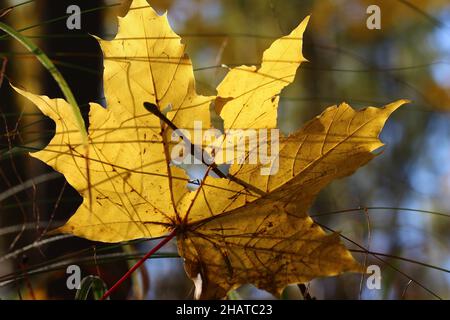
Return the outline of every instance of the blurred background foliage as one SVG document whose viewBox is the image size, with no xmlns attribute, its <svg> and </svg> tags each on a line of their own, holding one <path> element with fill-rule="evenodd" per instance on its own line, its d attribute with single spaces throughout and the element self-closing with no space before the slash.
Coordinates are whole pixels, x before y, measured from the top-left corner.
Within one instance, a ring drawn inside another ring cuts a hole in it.
<svg viewBox="0 0 450 320">
<path fill-rule="evenodd" d="M 309 284 L 310 293 L 318 299 L 336 298 L 351 299 L 419 299 L 450 298 L 450 218 L 450 114 L 450 2 L 445 0 L 155 0 L 149 3 L 162 14 L 167 10 L 172 27 L 183 39 L 194 65 L 198 92 L 211 95 L 227 71 L 222 65 L 258 64 L 264 51 L 274 39 L 289 33 L 306 15 L 312 15 L 304 40 L 304 55 L 309 61 L 300 67 L 295 83 L 282 91 L 278 124 L 285 134 L 291 132 L 329 106 L 345 101 L 355 107 L 378 106 L 403 97 L 413 102 L 396 112 L 383 131 L 382 139 L 387 145 L 380 156 L 351 177 L 335 182 L 322 192 L 310 212 L 315 219 L 346 237 L 345 243 L 355 250 L 355 255 L 362 263 L 379 265 L 382 272 L 381 290 L 369 290 L 361 275 L 349 274 L 334 278 L 318 279 Z M 66 236 L 45 238 L 43 232 L 64 222 L 81 202 L 81 197 L 65 182 L 64 178 L 45 165 L 27 155 L 26 151 L 42 148 L 53 134 L 54 124 L 11 90 L 8 80 L 33 92 L 58 97 L 63 96 L 49 75 L 32 56 L 7 36 L 0 34 L 0 62 L 5 68 L 0 94 L 0 297 L 16 299 L 73 299 L 76 293 L 66 288 L 66 267 L 72 263 L 82 266 L 83 275 L 98 275 L 110 286 L 153 244 L 149 240 L 117 245 L 106 245 Z M 102 101 L 102 55 L 96 40 L 88 34 L 111 40 L 117 30 L 117 16 L 125 14 L 130 1 L 104 0 L 34 0 L 1 0 L 0 9 L 15 6 L 0 19 L 32 38 L 51 58 L 64 75 L 75 94 L 84 114 L 88 111 L 87 102 Z M 193 286 L 184 273 L 181 259 L 177 258 L 175 246 L 170 244 L 115 294 L 113 298 L 192 299 Z M 83 11 L 80 30 L 67 30 L 66 25 L 66 8 L 73 3 L 79 5 Z M 373 3 L 381 8 L 381 30 L 370 30 L 366 28 L 367 7 Z M 267 293 L 246 286 L 237 291 L 242 298 L 271 298 Z M 300 298 L 298 287 L 292 286 L 285 291 L 284 298 Z M 364 253 L 355 243 L 379 255 Z"/>
</svg>

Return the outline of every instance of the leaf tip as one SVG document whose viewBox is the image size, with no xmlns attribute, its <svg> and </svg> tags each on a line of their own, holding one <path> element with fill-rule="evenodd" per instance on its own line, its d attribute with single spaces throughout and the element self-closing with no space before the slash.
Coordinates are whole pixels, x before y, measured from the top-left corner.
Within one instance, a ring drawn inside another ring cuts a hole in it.
<svg viewBox="0 0 450 320">
<path fill-rule="evenodd" d="M 307 15 L 302 22 L 303 23 L 308 24 L 310 20 L 311 16 L 312 15 Z"/>
<path fill-rule="evenodd" d="M 62 232 L 61 230 L 64 226 L 63 227 L 59 227 L 55 229 L 48 231 L 45 233 L 45 236 L 52 236 L 59 235 L 65 233 L 69 233 L 67 232 Z"/>
<path fill-rule="evenodd" d="M 411 100 L 407 99 L 400 99 L 398 100 L 393 102 L 385 106 L 385 107 L 393 110 L 394 111 L 400 107 L 406 104 L 412 103 L 411 102 Z"/>
</svg>

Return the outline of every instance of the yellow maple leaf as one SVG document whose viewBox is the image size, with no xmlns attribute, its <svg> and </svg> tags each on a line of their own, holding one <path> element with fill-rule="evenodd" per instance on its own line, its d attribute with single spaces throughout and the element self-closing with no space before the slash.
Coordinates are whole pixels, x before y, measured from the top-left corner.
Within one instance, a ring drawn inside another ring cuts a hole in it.
<svg viewBox="0 0 450 320">
<path fill-rule="evenodd" d="M 171 164 L 171 146 L 169 138 L 175 127 L 192 130 L 194 121 L 201 121 L 204 128 L 210 128 L 209 104 L 214 100 L 227 129 L 240 128 L 275 128 L 279 92 L 293 80 L 296 70 L 304 59 L 301 53 L 302 36 L 307 24 L 307 18 L 288 36 L 278 39 L 264 54 L 261 67 L 239 67 L 231 70 L 218 88 L 218 97 L 204 97 L 196 94 L 192 65 L 179 38 L 170 28 L 166 15 L 160 16 L 143 0 L 134 0 L 128 14 L 119 20 L 119 33 L 113 41 L 100 41 L 105 60 L 104 84 L 107 108 L 91 103 L 89 117 L 89 141 L 87 154 L 66 101 L 37 95 L 14 88 L 56 122 L 56 134 L 44 150 L 31 154 L 63 174 L 67 180 L 81 195 L 84 201 L 75 213 L 59 231 L 98 241 L 117 242 L 140 238 L 160 237 L 175 230 L 180 254 L 184 259 L 187 274 L 196 281 L 201 298 L 221 298 L 230 290 L 242 284 L 251 283 L 278 296 L 287 284 L 307 282 L 317 277 L 336 275 L 348 271 L 363 271 L 347 249 L 340 243 L 338 234 L 327 234 L 308 216 L 307 211 L 318 192 L 335 179 L 349 175 L 375 156 L 372 152 L 381 146 L 378 136 L 389 115 L 406 101 L 401 100 L 382 108 L 368 108 L 356 111 L 346 104 L 331 107 L 289 137 L 280 137 L 277 173 L 270 175 L 260 175 L 261 164 L 232 163 L 228 175 L 218 178 L 207 174 L 216 166 L 210 165 L 196 190 L 187 189 L 189 178 L 183 169 Z M 155 106 L 156 110 L 149 112 L 144 103 Z"/>
<path fill-rule="evenodd" d="M 303 34 L 310 17 L 308 17 L 288 35 L 277 40 L 264 52 L 260 69 L 253 66 L 241 66 L 231 69 L 217 88 L 218 94 L 216 101 L 216 107 L 224 121 L 224 129 L 247 128 L 276 128 L 277 112 L 280 91 L 293 81 L 298 67 L 305 60 L 301 52 Z"/>
</svg>

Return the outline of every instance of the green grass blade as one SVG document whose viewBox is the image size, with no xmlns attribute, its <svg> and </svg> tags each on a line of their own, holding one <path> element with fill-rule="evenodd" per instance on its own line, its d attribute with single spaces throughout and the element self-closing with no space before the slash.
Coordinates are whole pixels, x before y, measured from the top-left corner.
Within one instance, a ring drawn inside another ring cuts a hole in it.
<svg viewBox="0 0 450 320">
<path fill-rule="evenodd" d="M 9 26 L 1 22 L 0 23 L 0 29 L 2 30 L 18 41 L 20 43 L 28 50 L 35 55 L 42 65 L 48 70 L 55 80 L 59 86 L 65 97 L 67 101 L 71 106 L 73 113 L 77 122 L 77 125 L 82 137 L 84 143 L 87 144 L 87 134 L 85 126 L 79 107 L 73 94 L 65 79 L 45 53 L 28 38 Z"/>
<path fill-rule="evenodd" d="M 90 275 L 84 278 L 83 278 L 80 284 L 80 289 L 78 289 L 75 296 L 75 300 L 87 300 L 91 291 L 93 296 L 94 300 L 99 300 L 107 290 L 107 287 L 103 280 L 97 276 Z"/>
</svg>

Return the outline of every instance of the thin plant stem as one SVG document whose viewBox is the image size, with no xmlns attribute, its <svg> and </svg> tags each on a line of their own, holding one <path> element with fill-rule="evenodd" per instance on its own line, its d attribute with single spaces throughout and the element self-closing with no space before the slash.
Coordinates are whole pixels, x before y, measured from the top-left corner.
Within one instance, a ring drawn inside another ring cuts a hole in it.
<svg viewBox="0 0 450 320">
<path fill-rule="evenodd" d="M 133 272 L 137 269 L 148 259 L 166 244 L 172 239 L 176 236 L 177 229 L 173 229 L 169 235 L 162 239 L 162 241 L 160 242 L 153 248 L 143 257 L 131 268 L 102 296 L 100 300 L 104 300 L 109 297 L 112 293 L 116 291 L 119 286 L 131 276 Z"/>
</svg>

